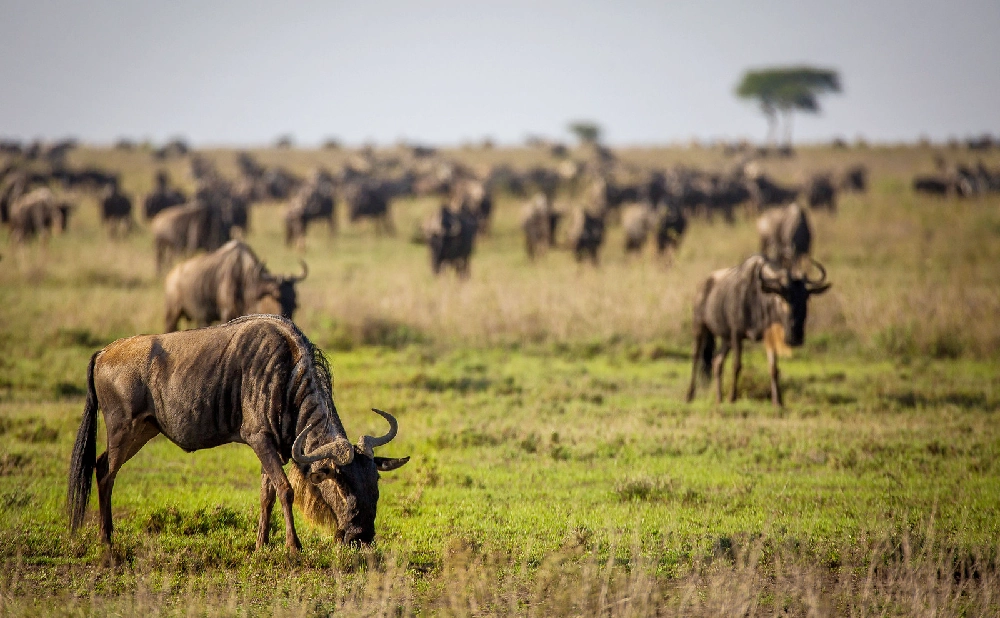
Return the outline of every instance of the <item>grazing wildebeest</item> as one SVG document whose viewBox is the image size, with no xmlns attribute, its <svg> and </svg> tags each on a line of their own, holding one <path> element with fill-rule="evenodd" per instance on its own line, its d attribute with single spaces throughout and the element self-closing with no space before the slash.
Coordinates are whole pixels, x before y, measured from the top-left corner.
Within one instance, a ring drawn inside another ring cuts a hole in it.
<svg viewBox="0 0 1000 618">
<path fill-rule="evenodd" d="M 795 202 L 784 208 L 767 211 L 759 217 L 756 224 L 760 240 L 760 253 L 770 260 L 788 268 L 795 266 L 803 256 L 807 256 L 811 249 L 812 233 L 807 212 Z"/>
<path fill-rule="evenodd" d="M 113 237 L 120 228 L 126 235 L 130 232 L 134 223 L 132 213 L 133 208 L 131 199 L 119 190 L 119 184 L 115 182 L 106 186 L 101 202 L 101 222 L 108 227 L 109 232 Z"/>
<path fill-rule="evenodd" d="M 948 178 L 938 176 L 922 175 L 918 175 L 913 180 L 912 184 L 914 192 L 945 196 L 953 192 L 958 192 L 954 181 Z"/>
<path fill-rule="evenodd" d="M 538 254 L 555 245 L 556 229 L 562 213 L 555 209 L 547 196 L 540 191 L 522 208 L 521 226 L 525 236 L 526 248 L 529 259 L 533 260 Z"/>
<path fill-rule="evenodd" d="M 443 266 L 452 265 L 460 277 L 464 278 L 469 276 L 469 261 L 474 248 L 475 239 L 477 234 L 478 217 L 463 204 L 457 213 L 450 210 L 447 205 L 442 205 L 438 214 L 425 224 L 424 229 L 430 251 L 432 269 L 435 274 L 439 274 Z"/>
<path fill-rule="evenodd" d="M 355 447 L 349 442 L 333 401 L 331 377 L 325 357 L 290 320 L 276 316 L 252 315 L 214 327 L 159 335 L 140 335 L 116 341 L 92 356 L 87 371 L 87 400 L 71 458 L 67 504 L 72 531 L 82 525 L 95 471 L 98 484 L 101 540 L 110 547 L 112 532 L 111 494 L 118 470 L 150 440 L 160 432 L 187 452 L 238 442 L 250 446 L 262 464 L 260 517 L 257 535 L 258 549 L 269 542 L 270 515 L 277 496 L 284 514 L 286 547 L 296 551 L 302 548 L 294 527 L 292 507 L 294 492 L 282 468 L 289 458 L 319 491 L 337 516 L 338 538 L 346 543 L 374 540 L 379 471 L 395 470 L 409 460 L 374 457 L 373 449 L 389 442 L 396 435 L 397 423 L 391 415 L 378 411 L 391 425 L 384 437 L 363 436 Z M 103 411 L 107 436 L 107 451 L 97 458 L 97 410 Z"/>
<path fill-rule="evenodd" d="M 606 211 L 602 209 L 594 213 L 587 209 L 581 209 L 576 211 L 568 233 L 569 246 L 573 250 L 576 261 L 581 263 L 587 256 L 596 267 L 598 263 L 598 253 L 604 239 Z"/>
<path fill-rule="evenodd" d="M 300 249 L 304 248 L 305 236 L 309 222 L 318 219 L 327 219 L 330 235 L 335 234 L 337 230 L 336 211 L 336 204 L 332 177 L 326 172 L 321 170 L 316 172 L 307 184 L 298 191 L 284 214 L 285 230 L 285 243 L 290 246 L 294 244 L 298 245 Z"/>
<path fill-rule="evenodd" d="M 222 210 L 212 205 L 196 202 L 196 203 L 173 207 L 159 213 L 151 221 L 151 230 L 153 234 L 156 253 L 157 274 L 161 273 L 168 261 L 175 254 L 188 254 L 198 250 L 213 251 L 230 240 L 232 223 Z"/>
<path fill-rule="evenodd" d="M 145 198 L 143 206 L 145 219 L 150 220 L 160 212 L 174 206 L 178 206 L 185 203 L 187 200 L 186 196 L 178 190 L 169 188 L 169 176 L 163 171 L 157 173 L 156 178 L 156 189 Z"/>
<path fill-rule="evenodd" d="M 830 213 L 835 213 L 837 208 L 836 199 L 837 189 L 832 180 L 831 174 L 814 174 L 807 183 L 804 191 L 807 205 L 811 208 L 826 208 Z"/>
<path fill-rule="evenodd" d="M 297 306 L 296 284 L 308 275 L 307 265 L 301 261 L 303 273 L 299 276 L 274 276 L 245 243 L 232 239 L 216 251 L 191 258 L 175 266 L 165 278 L 165 332 L 177 331 L 179 319 L 183 317 L 199 326 L 207 326 L 217 320 L 226 321 L 252 313 L 266 313 L 261 304 L 269 300 L 276 304 L 282 316 L 291 319 Z"/>
<path fill-rule="evenodd" d="M 13 240 L 19 243 L 33 238 L 37 235 L 46 235 L 54 231 L 66 231 L 69 215 L 73 207 L 67 202 L 58 199 L 48 187 L 39 187 L 21 196 L 11 205 L 8 223 L 10 227 Z"/>
<path fill-rule="evenodd" d="M 695 300 L 693 316 L 694 344 L 692 375 L 687 397 L 689 403 L 694 397 L 699 371 L 707 376 L 710 370 L 716 384 L 716 400 L 721 403 L 723 366 L 731 348 L 734 353 L 732 382 L 729 400 L 735 402 L 740 371 L 743 340 L 764 341 L 769 367 L 772 403 L 777 406 L 784 405 L 778 379 L 777 355 L 786 346 L 797 347 L 804 344 L 808 297 L 826 292 L 831 284 L 826 282 L 826 270 L 818 263 L 814 263 L 822 274 L 817 281 L 769 263 L 763 256 L 754 255 L 736 267 L 713 272 L 701 287 Z M 715 337 L 722 339 L 719 351 L 715 351 Z"/>
</svg>

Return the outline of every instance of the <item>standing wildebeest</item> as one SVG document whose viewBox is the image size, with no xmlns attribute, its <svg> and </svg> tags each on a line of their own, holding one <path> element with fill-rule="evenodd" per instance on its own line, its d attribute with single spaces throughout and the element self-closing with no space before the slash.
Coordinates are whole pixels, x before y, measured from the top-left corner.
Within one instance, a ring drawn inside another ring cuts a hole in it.
<svg viewBox="0 0 1000 618">
<path fill-rule="evenodd" d="M 285 227 L 285 239 L 286 245 L 298 245 L 300 249 L 304 248 L 305 236 L 309 222 L 316 219 L 327 219 L 330 235 L 336 234 L 337 228 L 333 180 L 328 172 L 320 170 L 315 173 L 308 183 L 304 185 L 298 190 L 284 215 Z"/>
<path fill-rule="evenodd" d="M 656 229 L 656 239 L 657 253 L 662 254 L 669 249 L 674 250 L 678 247 L 681 239 L 687 227 L 687 218 L 682 210 L 666 203 L 661 209 Z"/>
<path fill-rule="evenodd" d="M 539 253 L 555 245 L 556 230 L 563 213 L 554 208 L 549 198 L 544 193 L 539 192 L 522 208 L 521 226 L 525 236 L 526 248 L 529 259 L 533 260 Z"/>
<path fill-rule="evenodd" d="M 443 266 L 451 264 L 461 278 L 469 276 L 469 260 L 473 251 L 479 218 L 463 204 L 457 213 L 452 212 L 446 205 L 442 205 L 438 215 L 426 223 L 424 229 L 430 251 L 432 270 L 437 275 Z"/>
<path fill-rule="evenodd" d="M 118 470 L 148 441 L 159 433 L 188 452 L 235 442 L 251 446 L 261 463 L 261 510 L 257 535 L 258 549 L 269 542 L 270 515 L 277 496 L 284 514 L 286 546 L 294 551 L 302 548 L 294 527 L 292 507 L 294 492 L 282 468 L 289 458 L 319 491 L 336 516 L 340 541 L 370 543 L 375 535 L 378 471 L 394 470 L 409 460 L 374 457 L 373 448 L 387 443 L 396 435 L 397 423 L 391 415 L 378 411 L 390 424 L 390 432 L 381 438 L 363 436 L 356 447 L 349 442 L 333 401 L 331 378 L 325 357 L 291 321 L 277 316 L 246 316 L 220 326 L 161 335 L 142 335 L 119 340 L 93 355 L 88 367 L 88 394 L 70 465 L 68 500 L 71 530 L 82 525 L 95 470 L 98 484 L 101 540 L 110 547 L 112 532 L 111 494 Z M 107 436 L 107 451 L 97 458 L 97 410 L 103 411 Z"/>
<path fill-rule="evenodd" d="M 581 262 L 587 256 L 596 267 L 598 263 L 598 252 L 604 240 L 606 210 L 601 209 L 595 214 L 587 209 L 582 209 L 576 211 L 568 233 L 569 245 L 577 262 Z"/>
<path fill-rule="evenodd" d="M 345 195 L 348 206 L 349 218 L 352 223 L 363 218 L 371 218 L 375 223 L 375 229 L 377 234 L 385 232 L 391 235 L 396 232 L 390 216 L 390 201 L 388 193 L 380 183 L 373 181 L 362 181 L 353 183 L 346 188 Z"/>
<path fill-rule="evenodd" d="M 759 211 L 771 206 L 781 206 L 790 203 L 796 199 L 800 191 L 799 187 L 784 187 L 776 183 L 764 174 L 760 174 L 748 180 L 748 187 L 755 208 Z"/>
<path fill-rule="evenodd" d="M 485 183 L 476 179 L 464 179 L 454 184 L 452 190 L 452 209 L 457 212 L 464 209 L 473 214 L 477 220 L 477 231 L 488 234 L 491 221 L 491 216 L 493 205 L 492 197 Z"/>
<path fill-rule="evenodd" d="M 110 235 L 115 236 L 120 227 L 126 235 L 133 227 L 132 204 L 131 199 L 120 191 L 118 182 L 107 184 L 101 202 L 101 220 L 108 228 Z"/>
<path fill-rule="evenodd" d="M 165 332 L 177 331 L 179 319 L 183 317 L 203 327 L 217 320 L 227 321 L 251 313 L 266 313 L 261 308 L 262 302 L 269 299 L 278 305 L 282 316 L 291 319 L 297 306 L 296 284 L 308 275 L 307 265 L 301 261 L 303 271 L 301 276 L 273 276 L 248 246 L 237 240 L 232 240 L 214 252 L 194 257 L 175 266 L 165 278 Z"/>
<path fill-rule="evenodd" d="M 169 188 L 169 177 L 165 172 L 161 171 L 156 174 L 156 189 L 145 198 L 143 206 L 144 210 L 144 215 L 147 220 L 152 219 L 156 214 L 173 206 L 178 206 L 185 203 L 187 200 L 186 196 L 178 190 Z"/>
<path fill-rule="evenodd" d="M 760 239 L 760 253 L 770 260 L 790 269 L 799 262 L 800 258 L 809 254 L 811 249 L 812 233 L 807 212 L 795 202 L 784 208 L 767 211 L 757 219 L 757 228 Z"/>
<path fill-rule="evenodd" d="M 830 213 L 835 213 L 837 208 L 836 199 L 837 187 L 834 185 L 831 174 L 815 174 L 808 181 L 804 190 L 806 201 L 809 207 L 814 209 L 821 208 L 827 209 Z"/>
<path fill-rule="evenodd" d="M 622 215 L 622 224 L 624 232 L 624 249 L 626 254 L 635 253 L 641 253 L 651 231 L 656 227 L 657 219 L 657 213 L 649 204 L 643 203 L 625 205 Z"/>
<path fill-rule="evenodd" d="M 46 235 L 54 231 L 66 231 L 69 215 L 72 209 L 72 205 L 64 201 L 59 200 L 51 190 L 46 187 L 39 187 L 21 196 L 11 205 L 8 223 L 10 225 L 12 238 L 16 242 L 21 242 L 32 239 L 37 235 Z"/>
<path fill-rule="evenodd" d="M 859 164 L 850 167 L 846 169 L 842 177 L 841 184 L 841 189 L 848 192 L 854 192 L 863 193 L 867 190 L 868 170 L 864 165 Z"/>
<path fill-rule="evenodd" d="M 188 254 L 198 250 L 213 251 L 230 240 L 232 223 L 223 211 L 213 205 L 196 202 L 167 209 L 156 215 L 151 222 L 151 230 L 153 234 L 156 253 L 156 264 L 157 274 L 161 273 L 168 260 L 175 254 Z"/>
<path fill-rule="evenodd" d="M 815 263 L 822 274 L 819 280 L 810 280 L 804 275 L 793 275 L 791 271 L 771 265 L 762 255 L 750 256 L 741 266 L 713 272 L 701 287 L 694 303 L 693 327 L 695 336 L 692 375 L 687 397 L 689 402 L 693 399 L 699 371 L 708 376 L 710 369 L 716 384 L 716 400 L 722 402 L 722 367 L 731 348 L 734 353 L 732 384 L 729 399 L 735 402 L 740 371 L 743 339 L 764 340 L 769 367 L 772 403 L 777 406 L 783 405 L 778 378 L 777 354 L 786 346 L 797 347 L 804 343 L 808 296 L 824 293 L 830 286 L 826 281 L 826 271 L 819 263 Z M 715 353 L 715 337 L 721 338 L 720 349 Z"/>
</svg>

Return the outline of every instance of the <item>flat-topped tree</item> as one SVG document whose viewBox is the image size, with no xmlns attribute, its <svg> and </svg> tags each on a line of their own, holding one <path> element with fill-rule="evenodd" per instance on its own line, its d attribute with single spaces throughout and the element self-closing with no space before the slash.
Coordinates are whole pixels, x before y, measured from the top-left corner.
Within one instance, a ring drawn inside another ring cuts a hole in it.
<svg viewBox="0 0 1000 618">
<path fill-rule="evenodd" d="M 767 141 L 772 145 L 775 141 L 779 114 L 785 118 L 785 145 L 791 146 L 792 113 L 796 111 L 815 113 L 820 111 L 818 96 L 829 93 L 839 93 L 841 89 L 839 74 L 835 70 L 801 66 L 795 67 L 778 67 L 746 71 L 735 91 L 736 96 L 742 99 L 756 100 L 767 119 L 769 127 Z"/>
</svg>

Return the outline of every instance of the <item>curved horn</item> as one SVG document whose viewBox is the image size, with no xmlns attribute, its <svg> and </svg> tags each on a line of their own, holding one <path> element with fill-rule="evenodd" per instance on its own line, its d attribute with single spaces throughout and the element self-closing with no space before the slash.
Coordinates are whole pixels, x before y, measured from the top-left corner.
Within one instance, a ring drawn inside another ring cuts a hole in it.
<svg viewBox="0 0 1000 618">
<path fill-rule="evenodd" d="M 305 279 L 308 275 L 308 267 L 305 261 L 300 259 L 299 261 L 302 268 L 302 274 L 297 277 L 291 277 L 290 279 L 294 282 L 299 282 Z"/>
<path fill-rule="evenodd" d="M 321 446 L 311 453 L 306 453 L 304 449 L 305 437 L 319 422 L 310 425 L 297 436 L 293 444 L 291 456 L 297 464 L 306 465 L 325 459 L 333 459 L 336 466 L 343 466 L 353 462 L 354 452 L 349 442 L 344 438 L 339 436 L 331 442 Z"/>
<path fill-rule="evenodd" d="M 817 267 L 820 271 L 821 275 L 819 279 L 817 280 L 810 279 L 807 275 L 805 275 L 806 283 L 812 286 L 818 286 L 822 284 L 826 281 L 827 275 L 827 271 L 820 263 L 811 257 L 809 259 L 811 263 Z"/>
<path fill-rule="evenodd" d="M 384 445 L 391 441 L 396 435 L 398 428 L 397 420 L 391 415 L 383 411 L 373 408 L 372 411 L 383 417 L 390 425 L 389 431 L 383 436 L 378 438 L 371 436 L 364 435 L 358 440 L 358 445 L 362 452 L 369 457 L 374 457 L 373 448 Z"/>
</svg>

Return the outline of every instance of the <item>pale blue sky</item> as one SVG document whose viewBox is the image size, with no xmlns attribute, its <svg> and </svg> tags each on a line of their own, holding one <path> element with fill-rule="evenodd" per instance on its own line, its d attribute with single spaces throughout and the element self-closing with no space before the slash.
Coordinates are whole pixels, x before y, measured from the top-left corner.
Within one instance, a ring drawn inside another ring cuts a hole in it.
<svg viewBox="0 0 1000 618">
<path fill-rule="evenodd" d="M 1000 133 L 1000 1 L 988 0 L 950 2 L 855 0 L 821 3 L 771 0 L 683 2 L 205 2 L 1 1 L 0 12 L 0 136 L 53 138 L 71 135 L 93 142 L 110 142 L 119 137 L 163 139 L 180 134 L 201 145 L 269 143 L 285 132 L 307 145 L 335 135 L 348 143 L 414 141 L 453 143 L 490 136 L 501 142 L 520 142 L 527 133 L 566 138 L 567 120 L 582 118 L 598 121 L 613 144 L 765 136 L 766 124 L 753 105 L 737 101 L 731 93 L 744 68 L 805 62 L 840 70 L 845 92 L 824 98 L 822 115 L 796 117 L 797 142 L 863 135 L 874 142 Z"/>
</svg>

